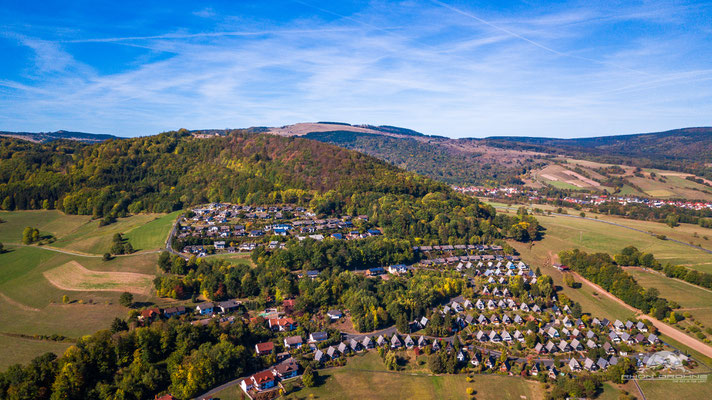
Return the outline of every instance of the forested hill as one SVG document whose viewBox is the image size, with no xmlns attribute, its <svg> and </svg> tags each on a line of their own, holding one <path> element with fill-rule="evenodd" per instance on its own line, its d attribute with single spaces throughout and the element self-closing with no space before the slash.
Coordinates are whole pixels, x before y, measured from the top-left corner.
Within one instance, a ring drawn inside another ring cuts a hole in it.
<svg viewBox="0 0 712 400">
<path fill-rule="evenodd" d="M 91 145 L 67 141 L 57 141 L 41 144 L 11 139 L 0 139 L 0 196 L 6 208 L 39 208 L 43 206 L 56 207 L 70 213 L 104 215 L 115 209 L 138 211 L 168 211 L 181 208 L 185 205 L 211 201 L 255 202 L 309 200 L 315 192 L 324 193 L 331 189 L 350 194 L 362 189 L 369 189 L 422 195 L 431 190 L 443 190 L 442 186 L 405 172 L 371 157 L 352 151 L 310 140 L 253 134 L 236 131 L 226 136 L 198 139 L 184 131 L 166 133 L 147 137 L 108 141 Z"/>
<path fill-rule="evenodd" d="M 46 143 L 51 141 L 64 139 L 68 140 L 72 140 L 89 143 L 95 143 L 112 139 L 117 139 L 120 137 L 106 134 L 97 134 L 59 130 L 54 132 L 18 132 L 0 131 L 0 137 L 10 137 L 27 140 L 34 142 Z"/>
<path fill-rule="evenodd" d="M 712 127 L 699 127 L 672 130 L 663 132 L 570 139 L 541 138 L 533 137 L 491 137 L 484 140 L 491 145 L 551 153 L 565 154 L 590 158 L 595 157 L 601 160 L 609 160 L 615 162 L 626 159 L 634 165 L 651 166 L 674 168 L 682 166 L 684 162 L 699 163 L 712 163 Z"/>
</svg>

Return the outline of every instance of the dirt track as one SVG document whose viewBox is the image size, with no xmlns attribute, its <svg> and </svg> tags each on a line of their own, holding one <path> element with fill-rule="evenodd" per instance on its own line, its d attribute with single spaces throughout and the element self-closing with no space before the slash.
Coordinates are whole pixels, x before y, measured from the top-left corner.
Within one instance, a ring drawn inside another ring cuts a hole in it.
<svg viewBox="0 0 712 400">
<path fill-rule="evenodd" d="M 636 313 L 637 317 L 651 321 L 656 328 L 663 334 L 708 357 L 712 358 L 712 347 L 652 317 L 644 314 L 639 310 L 625 303 L 614 295 L 605 290 L 601 287 L 586 279 L 574 272 L 571 272 L 578 280 L 592 288 L 602 295 L 616 302 L 622 306 Z"/>
</svg>

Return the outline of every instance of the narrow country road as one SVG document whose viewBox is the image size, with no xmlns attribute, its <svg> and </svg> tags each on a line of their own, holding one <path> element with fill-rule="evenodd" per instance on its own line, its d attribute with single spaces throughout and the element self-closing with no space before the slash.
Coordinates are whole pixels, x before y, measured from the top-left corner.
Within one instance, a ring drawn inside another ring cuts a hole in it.
<svg viewBox="0 0 712 400">
<path fill-rule="evenodd" d="M 670 326 L 663 322 L 643 313 L 639 310 L 627 304 L 614 295 L 575 272 L 570 272 L 582 282 L 595 290 L 602 295 L 616 302 L 627 309 L 635 313 L 639 317 L 651 321 L 656 328 L 663 334 L 708 357 L 712 358 L 712 347 Z"/>
</svg>

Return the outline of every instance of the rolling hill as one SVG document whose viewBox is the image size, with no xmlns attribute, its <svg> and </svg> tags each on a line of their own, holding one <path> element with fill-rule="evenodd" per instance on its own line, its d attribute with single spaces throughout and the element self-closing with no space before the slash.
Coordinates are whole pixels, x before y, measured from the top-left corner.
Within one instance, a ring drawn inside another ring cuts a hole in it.
<svg viewBox="0 0 712 400">
<path fill-rule="evenodd" d="M 0 136 L 22 139 L 34 142 L 44 143 L 59 140 L 71 140 L 89 143 L 95 143 L 113 139 L 120 139 L 120 137 L 106 134 L 98 134 L 78 132 L 73 132 L 61 130 L 53 132 L 18 132 L 0 131 Z"/>
<path fill-rule="evenodd" d="M 255 127 L 246 129 L 241 132 L 293 138 L 298 137 L 332 144 L 369 155 L 401 168 L 450 184 L 459 185 L 525 185 L 557 191 L 581 191 L 636 195 L 652 197 L 709 200 L 712 196 L 712 128 L 687 128 L 663 132 L 573 139 L 525 137 L 500 137 L 452 139 L 391 126 L 355 125 L 339 122 L 297 123 L 279 127 Z M 37 133 L 12 134 L 13 136 L 44 143 L 57 139 L 69 139 L 95 142 L 117 137 L 60 131 L 51 134 Z M 231 130 L 196 130 L 188 132 L 197 138 L 225 137 Z M 621 173 L 613 174 L 606 168 L 619 166 Z"/>
</svg>

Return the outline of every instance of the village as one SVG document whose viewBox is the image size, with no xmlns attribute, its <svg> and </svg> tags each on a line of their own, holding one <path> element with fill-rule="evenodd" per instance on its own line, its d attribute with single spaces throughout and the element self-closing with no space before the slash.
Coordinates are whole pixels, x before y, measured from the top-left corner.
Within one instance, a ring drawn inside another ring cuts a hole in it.
<svg viewBox="0 0 712 400">
<path fill-rule="evenodd" d="M 472 295 L 455 297 L 409 322 L 406 332 L 400 332 L 395 326 L 368 333 L 356 333 L 351 329 L 339 330 L 349 324 L 349 311 L 336 308 L 325 310 L 307 320 L 295 310 L 297 299 L 286 299 L 265 310 L 248 310 L 241 301 L 201 302 L 192 309 L 185 307 L 143 310 L 138 319 L 144 325 L 160 318 L 182 318 L 193 324 L 207 325 L 213 323 L 229 325 L 239 317 L 252 324 L 261 324 L 273 333 L 273 339 L 254 345 L 255 355 L 273 363 L 269 367 L 235 381 L 248 397 L 264 399 L 275 397 L 284 387 L 282 383 L 297 377 L 308 367 L 314 369 L 343 365 L 352 355 L 379 349 L 379 354 L 391 351 L 402 358 L 415 360 L 433 354 L 446 354 L 455 358 L 458 371 L 517 375 L 542 381 L 553 381 L 563 376 L 603 373 L 626 359 L 626 368 L 661 370 L 672 366 L 651 358 L 656 351 L 667 350 L 678 353 L 679 358 L 691 369 L 695 362 L 659 340 L 656 327 L 646 320 L 611 321 L 584 314 L 567 300 L 559 300 L 555 294 L 550 298 L 534 295 L 522 287 L 536 286 L 538 274 L 515 257 L 502 255 L 500 246 L 477 246 L 472 250 L 488 254 L 447 257 L 424 260 L 411 266 L 395 265 L 368 270 L 365 274 L 373 279 L 387 279 L 389 275 L 413 276 L 436 265 L 460 273 L 468 282 Z M 422 246 L 417 249 L 430 255 L 456 251 L 447 245 L 435 246 Z M 447 335 L 432 335 L 429 326 L 435 324 Z M 301 279 L 320 279 L 317 270 Z M 306 330 L 306 324 L 321 330 Z"/>
<path fill-rule="evenodd" d="M 181 252 L 203 257 L 209 254 L 249 252 L 263 245 L 270 249 L 284 248 L 286 242 L 289 238 L 323 240 L 327 237 L 338 240 L 354 240 L 381 235 L 381 230 L 368 224 L 368 217 L 364 215 L 320 218 L 313 212 L 303 207 L 293 206 L 256 206 L 213 203 L 191 209 L 178 223 L 178 230 L 172 240 L 173 247 Z"/>
<path fill-rule="evenodd" d="M 575 204 L 583 206 L 590 205 L 599 205 L 607 203 L 614 203 L 622 205 L 634 204 L 652 208 L 660 208 L 666 206 L 670 206 L 684 209 L 695 210 L 712 210 L 712 202 L 668 199 L 657 199 L 634 196 L 620 196 L 605 194 L 578 194 L 574 196 L 551 197 L 540 194 L 538 190 L 529 188 L 515 187 L 499 187 L 491 188 L 476 186 L 453 186 L 454 189 L 462 193 L 496 199 L 505 199 L 525 196 L 529 201 L 536 202 L 554 202 L 561 201 L 573 205 Z"/>
</svg>

